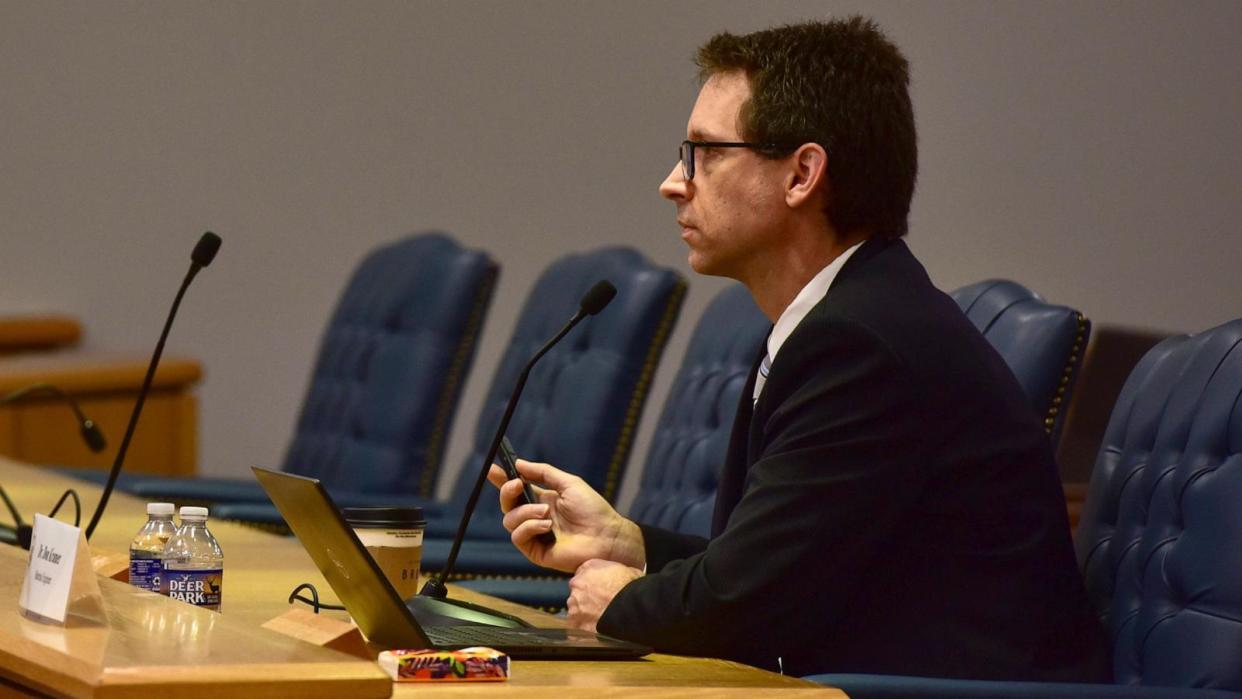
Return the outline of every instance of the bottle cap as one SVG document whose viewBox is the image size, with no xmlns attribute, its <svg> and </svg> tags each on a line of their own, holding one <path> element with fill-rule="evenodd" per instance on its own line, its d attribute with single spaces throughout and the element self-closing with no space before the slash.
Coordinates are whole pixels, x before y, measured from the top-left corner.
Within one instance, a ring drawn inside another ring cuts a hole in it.
<svg viewBox="0 0 1242 699">
<path fill-rule="evenodd" d="M 173 503 L 155 502 L 157 503 L 148 503 L 146 510 L 148 515 L 169 516 L 173 515 L 176 509 Z"/>
<path fill-rule="evenodd" d="M 189 516 L 192 517 L 201 517 L 206 518 L 208 515 L 208 508 L 195 506 L 181 506 L 179 513 L 182 518 Z"/>
</svg>

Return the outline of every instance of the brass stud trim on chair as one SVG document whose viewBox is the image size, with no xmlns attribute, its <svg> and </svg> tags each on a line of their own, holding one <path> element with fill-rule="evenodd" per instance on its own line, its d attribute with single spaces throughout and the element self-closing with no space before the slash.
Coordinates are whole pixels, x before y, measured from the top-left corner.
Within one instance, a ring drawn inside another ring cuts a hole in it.
<svg viewBox="0 0 1242 699">
<path fill-rule="evenodd" d="M 455 411 L 457 404 L 455 396 L 464 377 L 463 368 L 471 355 L 488 309 L 498 275 L 496 267 L 492 267 L 486 275 L 474 299 L 467 321 L 466 329 L 455 349 L 443 383 L 443 389 L 437 401 L 432 430 L 428 442 L 426 455 L 416 495 L 433 498 L 437 479 L 441 470 L 443 453 L 448 434 L 447 426 Z"/>
<path fill-rule="evenodd" d="M 1087 325 L 1086 317 L 1080 312 L 1075 312 L 1075 318 L 1077 325 L 1077 333 L 1068 358 L 1062 372 L 1056 393 L 1046 414 L 1044 421 L 1045 430 L 1048 435 L 1052 435 L 1056 423 L 1056 419 L 1060 412 L 1060 405 L 1064 402 L 1064 398 L 1079 362 Z"/>
<path fill-rule="evenodd" d="M 647 396 L 652 378 L 681 307 L 687 288 L 686 283 L 678 279 L 667 301 L 659 323 L 650 343 L 642 365 L 639 378 L 631 395 L 616 446 L 607 468 L 602 496 L 610 502 L 614 502 L 618 493 L 621 470 L 628 457 L 636 431 L 638 416 Z"/>
</svg>

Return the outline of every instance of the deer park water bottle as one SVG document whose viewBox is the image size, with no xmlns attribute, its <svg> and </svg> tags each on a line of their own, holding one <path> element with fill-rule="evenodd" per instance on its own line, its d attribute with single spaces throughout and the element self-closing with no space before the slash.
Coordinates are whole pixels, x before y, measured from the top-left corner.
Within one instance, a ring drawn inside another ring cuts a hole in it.
<svg viewBox="0 0 1242 699">
<path fill-rule="evenodd" d="M 223 553 L 218 543 L 207 527 L 208 508 L 184 506 L 180 508 L 181 525 L 165 545 L 163 557 L 163 576 L 161 580 L 161 592 L 169 597 L 216 611 L 220 610 L 223 570 Z"/>
<path fill-rule="evenodd" d="M 161 583 L 162 556 L 166 543 L 175 531 L 176 526 L 173 522 L 174 505 L 170 503 L 148 503 L 147 508 L 148 520 L 138 532 L 130 544 L 129 580 L 131 584 L 145 590 L 159 592 Z"/>
</svg>

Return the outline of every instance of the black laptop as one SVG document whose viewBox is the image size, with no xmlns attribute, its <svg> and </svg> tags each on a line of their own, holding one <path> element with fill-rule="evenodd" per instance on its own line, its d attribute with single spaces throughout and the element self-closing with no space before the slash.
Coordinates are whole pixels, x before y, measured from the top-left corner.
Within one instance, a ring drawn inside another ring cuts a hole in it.
<svg viewBox="0 0 1242 699">
<path fill-rule="evenodd" d="M 514 628 L 460 624 L 448 626 L 421 626 L 349 526 L 318 479 L 253 467 L 257 479 L 369 642 L 391 649 L 456 649 L 474 646 L 486 646 L 500 650 L 515 658 L 574 659 L 631 659 L 651 653 L 651 648 L 593 633 L 572 629 Z"/>
</svg>

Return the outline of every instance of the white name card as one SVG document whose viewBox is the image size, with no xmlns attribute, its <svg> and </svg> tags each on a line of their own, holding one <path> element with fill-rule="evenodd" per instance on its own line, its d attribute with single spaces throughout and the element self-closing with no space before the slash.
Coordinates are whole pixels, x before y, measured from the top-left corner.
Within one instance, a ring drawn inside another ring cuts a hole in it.
<svg viewBox="0 0 1242 699">
<path fill-rule="evenodd" d="M 29 564 L 19 599 L 19 607 L 27 616 L 64 623 L 70 603 L 82 597 L 92 595 L 98 596 L 99 592 L 85 538 L 80 529 L 41 514 L 35 514 Z"/>
</svg>

